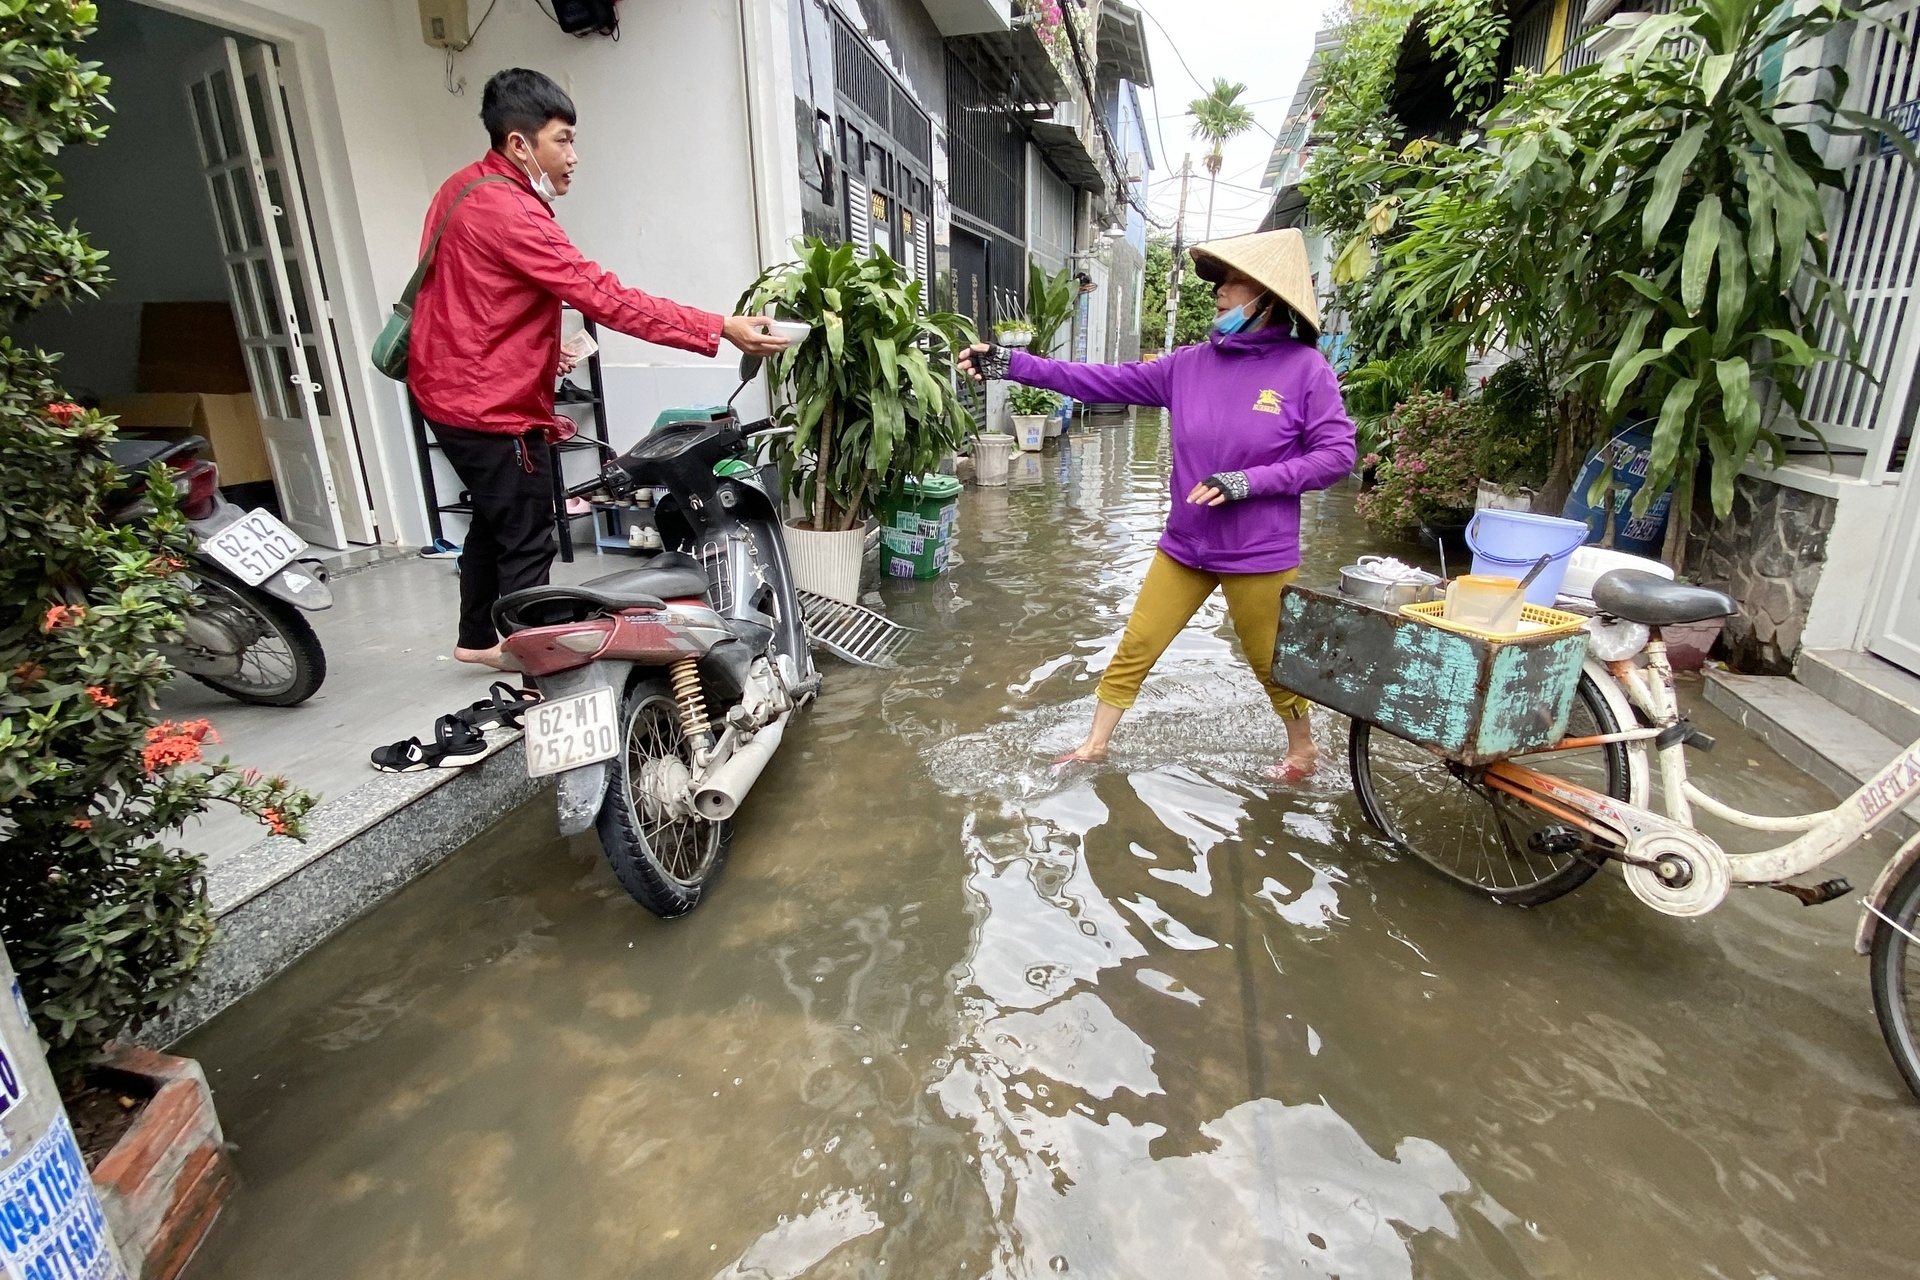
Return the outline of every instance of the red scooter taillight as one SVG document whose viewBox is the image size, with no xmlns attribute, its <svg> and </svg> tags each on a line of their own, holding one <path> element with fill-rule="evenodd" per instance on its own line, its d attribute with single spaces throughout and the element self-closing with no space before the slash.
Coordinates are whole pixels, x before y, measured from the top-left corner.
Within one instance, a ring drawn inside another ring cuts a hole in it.
<svg viewBox="0 0 1920 1280">
<path fill-rule="evenodd" d="M 181 512 L 190 521 L 202 520 L 211 516 L 217 508 L 218 488 L 217 466 L 212 461 L 194 460 L 175 472 L 174 484 Z"/>
</svg>

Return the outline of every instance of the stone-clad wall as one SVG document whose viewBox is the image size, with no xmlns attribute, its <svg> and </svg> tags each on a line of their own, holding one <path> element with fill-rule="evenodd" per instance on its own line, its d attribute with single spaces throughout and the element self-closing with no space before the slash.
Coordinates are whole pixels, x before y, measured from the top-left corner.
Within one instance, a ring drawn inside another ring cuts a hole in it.
<svg viewBox="0 0 1920 1280">
<path fill-rule="evenodd" d="M 1721 643 L 1732 666 L 1741 672 L 1789 675 L 1817 583 L 1826 565 L 1826 551 L 1837 505 L 1834 499 L 1743 475 L 1736 480 L 1732 510 L 1724 521 L 1715 521 L 1703 498 L 1694 511 L 1688 551 L 1688 576 L 1699 584 L 1725 590 L 1740 603 L 1740 613 L 1727 621 Z"/>
</svg>

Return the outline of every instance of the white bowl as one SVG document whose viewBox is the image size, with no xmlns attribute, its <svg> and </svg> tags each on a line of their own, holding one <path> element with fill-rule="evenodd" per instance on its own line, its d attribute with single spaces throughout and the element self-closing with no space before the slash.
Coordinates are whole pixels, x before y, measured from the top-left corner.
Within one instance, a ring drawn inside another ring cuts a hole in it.
<svg viewBox="0 0 1920 1280">
<path fill-rule="evenodd" d="M 778 320 L 772 320 L 766 327 L 770 334 L 786 339 L 789 345 L 796 345 L 804 341 L 811 331 L 813 326 L 805 322 Z"/>
</svg>

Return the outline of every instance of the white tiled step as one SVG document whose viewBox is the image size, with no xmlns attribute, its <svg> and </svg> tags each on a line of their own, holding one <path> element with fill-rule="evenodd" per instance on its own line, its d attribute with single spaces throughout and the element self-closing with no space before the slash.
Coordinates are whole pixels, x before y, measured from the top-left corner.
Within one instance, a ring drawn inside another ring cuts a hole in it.
<svg viewBox="0 0 1920 1280">
<path fill-rule="evenodd" d="M 1901 745 L 1920 738 L 1920 678 L 1890 663 L 1869 654 L 1838 650 L 1810 650 L 1802 652 L 1795 666 L 1795 676 L 1798 681 Z"/>
</svg>

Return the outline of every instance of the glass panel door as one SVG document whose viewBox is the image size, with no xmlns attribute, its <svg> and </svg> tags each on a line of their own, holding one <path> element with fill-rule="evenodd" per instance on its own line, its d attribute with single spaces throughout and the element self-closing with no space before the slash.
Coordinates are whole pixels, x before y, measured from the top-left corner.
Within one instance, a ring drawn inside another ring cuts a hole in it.
<svg viewBox="0 0 1920 1280">
<path fill-rule="evenodd" d="M 236 320 L 262 424 L 263 434 L 285 522 L 312 543 L 344 549 L 347 539 L 321 423 L 315 380 L 310 376 L 305 339 L 312 317 L 303 325 L 298 311 L 305 298 L 293 288 L 281 240 L 281 209 L 269 199 L 266 156 L 253 113 L 242 107 L 246 76 L 237 42 L 227 37 L 187 68 L 187 94 L 199 146 L 202 171 L 220 230 L 222 254 Z"/>
</svg>

